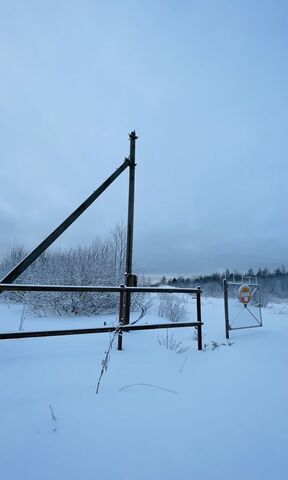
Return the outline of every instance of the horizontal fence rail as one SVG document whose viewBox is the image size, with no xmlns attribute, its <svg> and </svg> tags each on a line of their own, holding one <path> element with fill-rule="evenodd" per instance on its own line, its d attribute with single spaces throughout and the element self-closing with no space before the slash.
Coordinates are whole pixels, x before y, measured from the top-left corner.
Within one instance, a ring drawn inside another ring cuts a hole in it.
<svg viewBox="0 0 288 480">
<path fill-rule="evenodd" d="M 125 286 L 121 287 L 111 286 L 82 286 L 60 285 L 38 285 L 16 284 L 10 284 L 0 283 L 0 291 L 35 291 L 40 292 L 44 291 L 51 292 L 88 292 L 92 293 L 103 292 L 111 292 L 118 293 L 122 292 L 141 293 L 180 293 L 193 294 L 202 293 L 200 288 L 169 288 L 165 287 L 161 288 L 155 287 L 131 287 Z"/>
<path fill-rule="evenodd" d="M 102 292 L 109 293 L 120 293 L 119 318 L 119 322 L 117 326 L 109 326 L 93 328 L 40 331 L 20 332 L 9 332 L 0 334 L 0 340 L 11 339 L 74 335 L 104 333 L 114 332 L 118 334 L 118 350 L 122 350 L 122 336 L 123 332 L 139 331 L 143 330 L 162 329 L 192 327 L 197 329 L 198 350 L 202 350 L 202 333 L 201 306 L 201 291 L 200 287 L 194 288 L 141 287 L 131 287 L 122 285 L 118 287 L 114 286 L 82 286 L 60 285 L 40 285 L 12 284 L 0 283 L 0 292 L 7 291 L 40 292 L 77 292 L 98 293 Z M 196 298 L 197 322 L 176 322 L 145 325 L 135 325 L 125 324 L 125 296 L 129 293 L 164 293 L 169 294 L 174 293 L 195 294 Z"/>
<path fill-rule="evenodd" d="M 122 332 L 133 331 L 146 330 L 174 328 L 193 327 L 198 327 L 200 323 L 196 322 L 178 322 L 176 323 L 171 323 L 143 325 L 129 325 L 91 328 L 79 329 L 44 331 L 22 332 L 16 332 L 6 333 L 0 334 L 0 339 L 14 339 L 19 338 L 42 337 L 53 336 L 76 335 L 82 334 L 105 333 L 109 333 L 117 331 Z"/>
</svg>

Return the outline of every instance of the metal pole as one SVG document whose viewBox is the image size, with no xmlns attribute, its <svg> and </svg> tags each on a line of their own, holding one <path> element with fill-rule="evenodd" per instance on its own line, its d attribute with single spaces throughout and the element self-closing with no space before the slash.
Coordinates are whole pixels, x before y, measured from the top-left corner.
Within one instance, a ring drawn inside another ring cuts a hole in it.
<svg viewBox="0 0 288 480">
<path fill-rule="evenodd" d="M 27 256 L 3 278 L 0 283 L 12 283 L 16 279 L 49 247 L 71 224 L 94 202 L 113 182 L 130 164 L 129 160 L 125 159 L 121 166 L 110 176 L 103 182 L 101 186 L 97 189 L 69 216 L 45 239 Z"/>
<path fill-rule="evenodd" d="M 4 291 L 47 292 L 81 292 L 92 293 L 101 292 L 120 293 L 123 287 L 108 286 L 66 285 L 49 285 L 13 284 L 0 283 L 0 293 Z M 134 293 L 167 293 L 169 294 L 174 293 L 197 294 L 197 288 L 172 288 L 163 287 L 165 288 L 157 287 L 128 287 L 124 286 L 124 291 Z"/>
<path fill-rule="evenodd" d="M 119 326 L 123 325 L 123 320 L 124 302 L 124 291 L 122 291 L 120 292 L 119 311 Z M 121 351 L 122 349 L 122 342 L 123 332 L 120 330 L 118 334 L 118 350 Z M 120 285 L 124 290 L 125 286 L 124 285 Z"/>
<path fill-rule="evenodd" d="M 224 299 L 224 304 L 225 322 L 225 329 L 226 339 L 229 339 L 229 318 L 228 299 L 228 290 L 227 281 L 225 278 L 223 281 Z"/>
<path fill-rule="evenodd" d="M 134 220 L 134 208 L 135 186 L 135 168 L 136 166 L 135 157 L 136 139 L 138 138 L 135 131 L 132 131 L 129 136 L 130 140 L 129 173 L 129 185 L 128 208 L 127 231 L 126 260 L 126 267 L 125 282 L 126 286 L 130 286 L 130 280 L 132 272 L 133 244 Z M 130 324 L 130 318 L 131 294 L 127 292 L 125 295 L 125 313 L 124 324 Z"/>
<path fill-rule="evenodd" d="M 260 321 L 260 325 L 263 326 L 262 315 L 262 303 L 260 290 L 260 286 L 258 286 L 258 303 L 259 307 Z"/>
<path fill-rule="evenodd" d="M 196 299 L 197 307 L 197 321 L 199 325 L 197 326 L 198 334 L 198 350 L 201 351 L 202 349 L 202 331 L 201 312 L 201 288 L 199 287 L 197 287 Z"/>
<path fill-rule="evenodd" d="M 118 327 L 113 326 L 105 327 L 77 329 L 68 330 L 36 331 L 20 332 L 0 333 L 0 340 L 12 339 L 45 337 L 79 335 L 86 334 L 111 333 L 116 331 Z M 160 324 L 129 325 L 127 326 L 123 325 L 121 329 L 125 332 L 132 331 L 140 331 L 145 330 L 164 329 L 177 328 L 196 327 L 198 322 L 183 322 L 179 323 L 173 322 L 168 323 Z"/>
</svg>

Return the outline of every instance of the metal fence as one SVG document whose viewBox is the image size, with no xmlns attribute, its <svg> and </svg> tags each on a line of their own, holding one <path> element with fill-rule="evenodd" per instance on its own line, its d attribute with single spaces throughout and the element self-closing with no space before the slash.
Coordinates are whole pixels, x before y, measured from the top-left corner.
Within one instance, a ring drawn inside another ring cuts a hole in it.
<svg viewBox="0 0 288 480">
<path fill-rule="evenodd" d="M 104 292 L 119 293 L 119 320 L 118 325 L 93 328 L 58 330 L 40 331 L 0 333 L 0 340 L 41 337 L 89 334 L 115 332 L 118 336 L 118 350 L 122 350 L 122 346 L 123 332 L 156 329 L 164 329 L 190 327 L 196 328 L 197 332 L 198 350 L 202 350 L 202 327 L 203 323 L 201 317 L 201 291 L 200 287 L 194 288 L 178 288 L 156 287 L 130 287 L 122 285 L 120 287 L 110 286 L 82 286 L 60 285 L 38 285 L 16 284 L 0 283 L 0 293 L 7 291 L 38 292 L 80 292 L 95 293 Z M 177 293 L 191 294 L 196 295 L 196 321 L 192 322 L 176 322 L 139 325 L 132 325 L 127 322 L 126 305 L 129 302 L 127 307 L 130 308 L 130 296 L 134 293 L 164 293 L 168 294 Z"/>
<path fill-rule="evenodd" d="M 198 349 L 202 350 L 201 292 L 200 287 L 194 288 L 140 287 L 134 286 L 137 279 L 132 270 L 134 215 L 135 173 L 136 163 L 135 152 L 137 136 L 135 130 L 129 134 L 130 142 L 130 154 L 118 168 L 75 210 L 27 256 L 7 274 L 0 282 L 0 294 L 4 291 L 45 292 L 84 292 L 89 293 L 110 292 L 119 293 L 119 321 L 116 327 L 106 327 L 79 329 L 6 333 L 0 334 L 0 339 L 10 339 L 67 335 L 74 335 L 94 333 L 115 332 L 118 336 L 118 349 L 122 350 L 122 337 L 124 331 L 142 330 L 166 328 L 195 327 L 198 333 Z M 95 200 L 129 167 L 129 184 L 127 230 L 125 286 L 116 287 L 111 286 L 30 285 L 12 283 L 68 228 L 92 205 Z M 144 293 L 183 293 L 196 295 L 196 304 L 197 318 L 196 322 L 169 323 L 146 325 L 130 325 L 131 294 L 136 293 Z"/>
</svg>

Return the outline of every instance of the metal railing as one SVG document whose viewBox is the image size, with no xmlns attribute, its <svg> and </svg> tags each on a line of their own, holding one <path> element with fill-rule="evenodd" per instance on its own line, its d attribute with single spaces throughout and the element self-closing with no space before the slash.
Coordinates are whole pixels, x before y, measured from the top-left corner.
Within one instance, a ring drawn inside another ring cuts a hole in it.
<svg viewBox="0 0 288 480">
<path fill-rule="evenodd" d="M 201 305 L 201 291 L 200 287 L 194 288 L 178 288 L 156 287 L 130 287 L 122 285 L 120 287 L 110 286 L 82 286 L 60 285 L 36 285 L 18 284 L 0 283 L 0 293 L 6 291 L 39 292 L 77 292 L 96 293 L 103 292 L 120 294 L 119 305 L 119 322 L 117 326 L 90 328 L 57 330 L 1 333 L 0 340 L 9 339 L 73 335 L 115 332 L 118 334 L 118 350 L 122 350 L 122 342 L 123 332 L 144 330 L 192 327 L 197 329 L 198 350 L 202 350 L 202 332 Z M 170 294 L 175 293 L 196 294 L 196 322 L 181 322 L 160 323 L 147 325 L 132 325 L 125 323 L 126 316 L 125 312 L 126 302 L 133 293 L 165 293 Z"/>
</svg>

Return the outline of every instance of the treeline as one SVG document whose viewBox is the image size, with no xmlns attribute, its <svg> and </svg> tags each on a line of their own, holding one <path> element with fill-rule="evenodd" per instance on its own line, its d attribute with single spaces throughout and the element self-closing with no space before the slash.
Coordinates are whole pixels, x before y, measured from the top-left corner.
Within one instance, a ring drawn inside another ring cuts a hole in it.
<svg viewBox="0 0 288 480">
<path fill-rule="evenodd" d="M 208 275 L 203 275 L 192 277 L 186 277 L 181 276 L 168 279 L 164 276 L 163 276 L 159 284 L 165 285 L 164 284 L 176 287 L 191 287 L 200 286 L 205 296 L 220 297 L 223 295 L 223 278 L 225 277 L 230 280 L 242 281 L 242 276 L 246 283 L 249 279 L 253 282 L 256 277 L 261 290 L 261 295 L 263 304 L 266 304 L 270 301 L 288 300 L 288 272 L 287 267 L 283 266 L 271 271 L 267 268 L 261 269 L 260 267 L 256 272 L 250 269 L 246 272 L 231 271 L 226 270 L 225 274 L 218 272 Z"/>
<path fill-rule="evenodd" d="M 80 285 L 119 285 L 124 283 L 126 244 L 126 228 L 118 224 L 107 239 L 96 239 L 90 246 L 74 248 L 67 250 L 56 250 L 50 249 L 43 254 L 17 279 L 17 283 L 38 284 Z M 111 293 L 51 292 L 6 292 L 0 295 L 0 300 L 7 300 L 26 304 L 31 312 L 38 314 L 79 315 L 94 315 L 115 312 L 118 307 L 119 295 Z M 267 268 L 259 269 L 256 273 L 251 269 L 244 273 L 226 270 L 225 274 L 218 272 L 208 275 L 203 275 L 192 277 L 186 277 L 181 276 L 170 279 L 163 277 L 158 284 L 179 287 L 193 287 L 200 286 L 203 291 L 204 296 L 223 297 L 223 278 L 240 280 L 242 276 L 252 279 L 256 276 L 261 289 L 262 304 L 266 304 L 270 301 L 288 301 L 288 269 L 283 266 L 272 271 Z M 20 246 L 12 248 L 0 261 L 0 280 L 28 254 L 24 248 Z M 139 302 L 149 304 L 151 299 L 140 294 L 132 295 L 132 308 L 139 309 Z"/>
<path fill-rule="evenodd" d="M 89 285 L 119 285 L 124 282 L 126 242 L 126 231 L 125 227 L 118 225 L 106 240 L 97 239 L 90 246 L 68 249 L 70 250 L 49 250 L 45 252 L 17 279 L 17 283 L 38 284 Z M 101 313 L 107 313 L 116 311 L 120 295 L 110 293 L 56 292 L 5 292 L 0 297 L 7 300 L 27 304 L 30 311 L 40 314 L 77 315 L 95 315 Z M 29 253 L 22 247 L 12 247 L 0 262 L 0 278 L 2 278 Z"/>
</svg>

